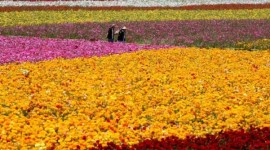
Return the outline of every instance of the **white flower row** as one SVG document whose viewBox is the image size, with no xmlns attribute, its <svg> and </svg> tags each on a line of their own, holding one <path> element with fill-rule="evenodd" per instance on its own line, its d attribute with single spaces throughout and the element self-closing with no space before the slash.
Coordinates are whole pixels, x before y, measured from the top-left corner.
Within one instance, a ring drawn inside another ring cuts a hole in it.
<svg viewBox="0 0 270 150">
<path fill-rule="evenodd" d="M 0 1 L 0 6 L 81 6 L 85 7 L 96 6 L 129 6 L 142 7 L 163 6 L 177 7 L 178 6 L 196 5 L 211 4 L 261 4 L 270 3 L 270 0 L 150 0 L 125 0 L 105 1 L 93 1 L 89 0 L 71 1 L 62 1 L 60 0 L 51 2 L 47 1 L 34 1 L 36 2 L 30 1 L 11 1 L 8 0 L 4 1 Z"/>
</svg>

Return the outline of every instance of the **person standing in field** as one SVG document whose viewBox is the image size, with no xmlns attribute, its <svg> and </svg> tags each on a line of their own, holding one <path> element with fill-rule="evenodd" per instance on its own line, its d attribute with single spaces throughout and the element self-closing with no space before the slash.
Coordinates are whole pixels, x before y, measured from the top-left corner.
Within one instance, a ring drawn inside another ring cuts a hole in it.
<svg viewBox="0 0 270 150">
<path fill-rule="evenodd" d="M 124 25 L 120 30 L 118 34 L 118 40 L 117 38 L 118 42 L 121 42 L 125 43 L 126 41 L 126 29 L 127 29 Z"/>
<path fill-rule="evenodd" d="M 108 31 L 107 38 L 109 43 L 110 42 L 114 42 L 115 28 L 116 25 L 114 24 L 112 24 Z"/>
</svg>

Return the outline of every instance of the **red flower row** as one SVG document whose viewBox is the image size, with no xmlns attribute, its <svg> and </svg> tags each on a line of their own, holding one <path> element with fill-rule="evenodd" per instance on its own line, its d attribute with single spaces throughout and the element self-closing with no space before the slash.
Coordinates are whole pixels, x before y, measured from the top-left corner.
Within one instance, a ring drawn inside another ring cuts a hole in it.
<svg viewBox="0 0 270 150">
<path fill-rule="evenodd" d="M 200 137 L 198 138 L 193 136 L 189 136 L 185 139 L 180 139 L 177 137 L 173 136 L 162 139 L 160 141 L 156 139 L 148 139 L 141 142 L 135 145 L 129 146 L 125 144 L 121 145 L 117 145 L 113 143 L 108 143 L 106 147 L 104 147 L 97 141 L 94 149 L 115 149 L 119 150 L 126 149 L 161 149 L 165 150 L 182 149 L 270 149 L 270 128 L 255 128 L 251 127 L 248 131 L 241 130 L 237 131 L 231 131 L 221 132 L 216 135 L 206 135 L 206 137 Z"/>
<path fill-rule="evenodd" d="M 227 4 L 207 5 L 194 5 L 190 6 L 172 7 L 131 7 L 129 6 L 125 7 L 119 6 L 105 7 L 81 7 L 77 6 L 73 7 L 67 6 L 16 6 L 0 7 L 0 12 L 7 11 L 27 11 L 46 10 L 53 10 L 57 11 L 64 10 L 146 10 L 165 9 L 184 10 L 213 10 L 232 9 L 259 9 L 270 8 L 270 3 L 266 3 L 268 4 Z"/>
</svg>

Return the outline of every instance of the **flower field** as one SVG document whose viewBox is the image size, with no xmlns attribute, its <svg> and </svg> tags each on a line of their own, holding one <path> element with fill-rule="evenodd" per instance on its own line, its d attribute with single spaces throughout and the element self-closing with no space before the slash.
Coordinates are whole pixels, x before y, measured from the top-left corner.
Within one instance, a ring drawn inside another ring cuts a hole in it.
<svg viewBox="0 0 270 150">
<path fill-rule="evenodd" d="M 140 1 L 106 1 L 106 5 L 100 5 L 105 1 L 64 1 L 59 4 L 57 0 L 39 1 L 13 1 L 1 2 L 0 15 L 0 139 L 0 149 L 36 149 L 40 150 L 65 149 L 206 149 L 270 149 L 270 19 L 270 4 L 266 1 L 255 0 L 249 3 L 230 1 L 223 1 L 227 5 L 214 1 L 194 1 L 195 7 L 190 3 L 176 2 L 154 1 L 147 6 L 141 6 Z M 114 42 L 110 43 L 106 41 L 107 28 L 113 23 L 122 26 L 127 26 L 127 43 Z M 73 4 L 78 4 L 79 7 L 61 6 L 68 3 Z M 99 6 L 91 7 L 80 4 L 93 3 Z M 51 6 L 42 5 L 52 1 L 56 4 Z"/>
</svg>

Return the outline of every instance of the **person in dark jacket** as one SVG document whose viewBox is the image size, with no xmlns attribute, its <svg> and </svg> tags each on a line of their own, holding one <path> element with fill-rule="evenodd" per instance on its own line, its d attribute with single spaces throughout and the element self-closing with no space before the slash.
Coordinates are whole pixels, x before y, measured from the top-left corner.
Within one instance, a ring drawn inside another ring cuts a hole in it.
<svg viewBox="0 0 270 150">
<path fill-rule="evenodd" d="M 108 31 L 107 38 L 109 43 L 110 42 L 114 42 L 114 36 L 115 32 L 114 29 L 115 31 L 115 26 L 117 25 L 113 24 L 112 24 Z"/>
<path fill-rule="evenodd" d="M 118 42 L 124 42 L 125 44 L 126 40 L 126 30 L 127 28 L 125 26 L 121 28 L 118 34 L 118 40 L 117 38 Z"/>
</svg>

